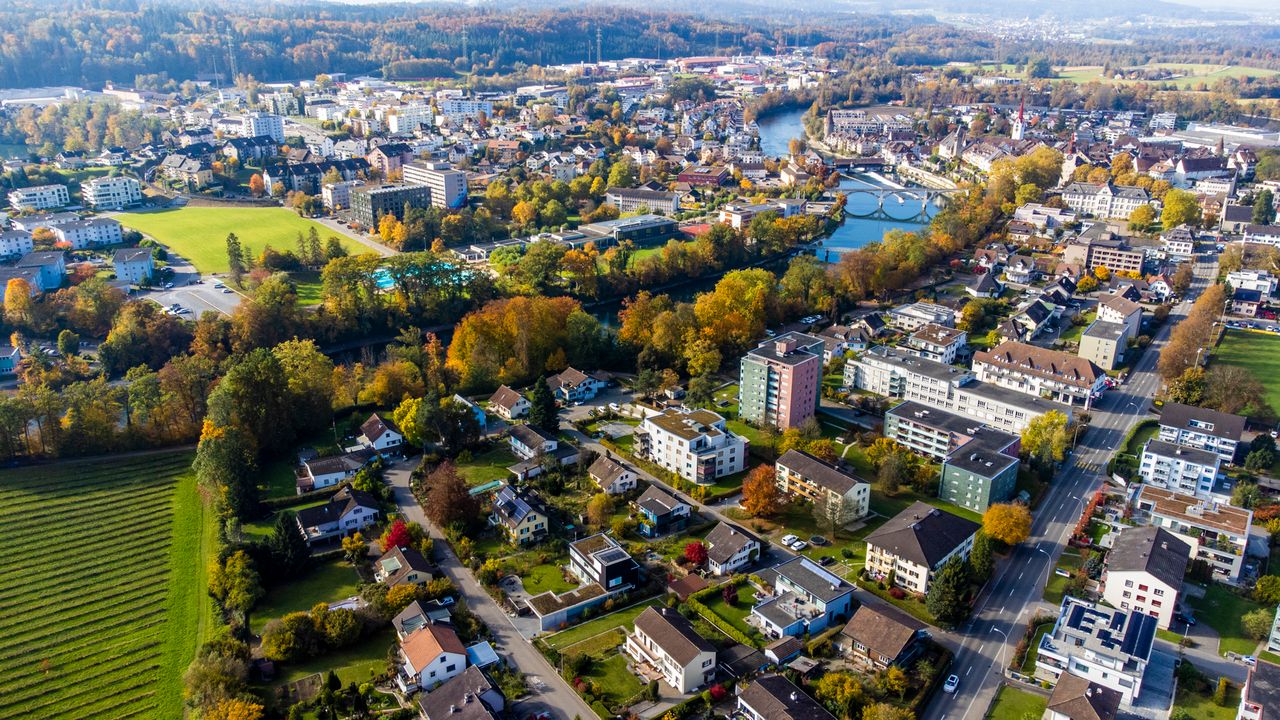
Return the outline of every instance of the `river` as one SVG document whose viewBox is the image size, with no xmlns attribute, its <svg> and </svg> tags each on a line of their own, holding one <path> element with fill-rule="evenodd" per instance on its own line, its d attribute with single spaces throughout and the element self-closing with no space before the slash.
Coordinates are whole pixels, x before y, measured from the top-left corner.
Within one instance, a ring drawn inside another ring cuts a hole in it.
<svg viewBox="0 0 1280 720">
<path fill-rule="evenodd" d="M 859 248 L 879 240 L 890 230 L 918 231 L 924 227 L 923 223 L 905 220 L 848 217 L 844 223 L 829 237 L 824 240 L 822 249 L 818 250 L 818 256 L 831 262 L 837 261 L 839 253 Z M 769 157 L 787 156 L 791 139 L 803 136 L 803 117 L 808 108 L 791 108 L 777 111 L 757 120 L 762 151 Z M 848 196 L 847 207 L 855 214 L 864 214 L 876 209 L 876 199 L 869 195 L 856 193 Z M 843 177 L 839 187 L 846 189 L 885 187 L 873 179 L 861 174 Z M 887 200 L 885 207 L 886 214 L 893 215 L 897 209 L 893 200 Z M 911 214 L 908 209 L 901 214 Z"/>
</svg>

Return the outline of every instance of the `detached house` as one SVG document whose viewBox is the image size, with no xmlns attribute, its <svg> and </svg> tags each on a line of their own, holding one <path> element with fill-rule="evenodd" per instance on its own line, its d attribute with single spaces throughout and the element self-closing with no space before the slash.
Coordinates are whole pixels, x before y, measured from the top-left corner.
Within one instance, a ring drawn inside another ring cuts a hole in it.
<svg viewBox="0 0 1280 720">
<path fill-rule="evenodd" d="M 541 541 L 546 535 L 549 528 L 548 518 L 541 508 L 542 504 L 532 492 L 525 494 L 515 490 L 510 486 L 503 486 L 494 498 L 494 507 L 489 519 L 490 524 L 502 530 L 511 544 L 519 545 Z"/>
<path fill-rule="evenodd" d="M 297 493 L 301 494 L 333 486 L 353 476 L 371 462 L 374 456 L 372 451 L 363 449 L 334 456 L 313 458 L 302 462 L 295 472 Z"/>
<path fill-rule="evenodd" d="M 1117 691 L 1097 684 L 1077 675 L 1066 673 L 1061 675 L 1049 700 L 1043 720 L 1116 720 L 1122 696 Z"/>
<path fill-rule="evenodd" d="M 761 544 L 756 537 L 737 526 L 721 521 L 705 539 L 708 558 L 707 563 L 709 571 L 718 576 L 731 574 L 755 562 L 761 555 Z"/>
<path fill-rule="evenodd" d="M 762 579 L 774 588 L 773 596 L 753 608 L 750 617 L 761 628 L 767 637 L 815 635 L 836 623 L 844 623 L 852 613 L 853 585 L 803 556 L 798 556 L 761 573 Z"/>
<path fill-rule="evenodd" d="M 658 537 L 669 533 L 682 531 L 686 527 L 691 511 L 690 505 L 680 501 L 655 485 L 650 485 L 646 490 L 634 503 L 639 516 L 638 532 L 645 537 Z"/>
<path fill-rule="evenodd" d="M 754 681 L 737 696 L 737 712 L 749 720 L 836 720 L 833 716 L 806 693 L 785 677 L 780 675 L 767 675 L 758 678 Z"/>
<path fill-rule="evenodd" d="M 490 409 L 504 419 L 509 421 L 526 416 L 530 408 L 531 404 L 523 395 L 506 385 L 501 385 L 489 399 Z"/>
<path fill-rule="evenodd" d="M 627 637 L 623 647 L 625 653 L 637 663 L 652 668 L 678 693 L 690 693 L 714 680 L 716 669 L 716 649 L 711 643 L 696 632 L 689 621 L 673 609 L 651 607 L 644 610 L 635 620 L 633 633 Z"/>
<path fill-rule="evenodd" d="M 607 380 L 602 376 L 594 374 L 588 374 L 570 367 L 558 374 L 550 376 L 547 380 L 556 398 L 568 403 L 578 402 L 595 398 L 599 391 L 607 385 Z"/>
<path fill-rule="evenodd" d="M 300 531 L 308 544 L 346 536 L 364 528 L 376 522 L 380 512 L 377 500 L 368 493 L 345 486 L 335 494 L 326 504 L 299 510 L 295 517 Z"/>
<path fill-rule="evenodd" d="M 438 573 L 438 569 L 417 550 L 411 547 L 400 546 L 389 549 L 374 564 L 374 581 L 393 587 L 404 584 L 425 585 L 433 579 L 433 575 Z"/>
<path fill-rule="evenodd" d="M 446 624 L 427 624 L 412 632 L 402 640 L 400 650 L 401 663 L 394 681 L 402 692 L 410 693 L 420 690 L 429 690 L 462 673 L 467 665 L 466 650 L 452 627 Z"/>
<path fill-rule="evenodd" d="M 616 540 L 605 534 L 599 533 L 570 544 L 570 559 L 569 572 L 586 584 L 595 583 L 611 594 L 623 592 L 636 586 L 639 580 L 640 568 L 637 562 L 626 552 Z"/>
<path fill-rule="evenodd" d="M 622 463 L 610 457 L 601 455 L 593 462 L 588 472 L 590 476 L 604 493 L 611 495 L 623 494 L 636 488 L 638 480 L 636 472 Z"/>
<path fill-rule="evenodd" d="M 926 594 L 933 574 L 954 555 L 966 559 L 972 549 L 975 534 L 980 527 L 979 523 L 942 511 L 919 500 L 866 537 L 867 549 L 866 568 L 873 577 L 883 578 L 893 574 L 894 584 L 917 594 Z"/>
<path fill-rule="evenodd" d="M 923 647 L 924 641 L 929 635 L 925 625 L 912 617 L 887 606 L 879 608 L 864 604 L 856 610 L 835 641 L 836 646 L 853 662 L 865 669 L 877 672 L 885 670 L 891 666 L 908 667 Z"/>
<path fill-rule="evenodd" d="M 363 447 L 379 453 L 401 447 L 404 442 L 404 435 L 394 423 L 383 419 L 376 413 L 370 416 L 360 427 L 361 431 L 358 441 Z"/>
<path fill-rule="evenodd" d="M 424 720 L 497 720 L 503 716 L 507 701 L 503 693 L 485 674 L 479 667 L 471 666 L 430 692 L 417 697 L 419 712 Z"/>
<path fill-rule="evenodd" d="M 579 448 L 569 443 L 563 443 L 554 435 L 534 426 L 524 424 L 512 426 L 509 431 L 509 441 L 512 452 L 523 461 L 507 468 L 521 480 L 535 477 L 543 472 L 543 463 L 553 463 L 560 466 L 577 464 L 579 457 Z"/>
</svg>

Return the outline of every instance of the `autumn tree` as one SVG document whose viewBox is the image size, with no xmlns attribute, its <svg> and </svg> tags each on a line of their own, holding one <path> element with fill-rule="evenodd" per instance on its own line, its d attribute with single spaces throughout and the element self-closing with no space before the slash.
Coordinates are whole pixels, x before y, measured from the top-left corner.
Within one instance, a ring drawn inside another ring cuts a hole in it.
<svg viewBox="0 0 1280 720">
<path fill-rule="evenodd" d="M 847 671 L 833 671 L 824 674 L 814 686 L 815 698 L 834 715 L 839 718 L 852 718 L 858 716 L 858 711 L 866 700 L 866 693 L 861 680 L 857 675 Z"/>
<path fill-rule="evenodd" d="M 614 503 L 612 497 L 605 493 L 601 492 L 593 496 L 588 502 L 586 509 L 587 522 L 593 527 L 598 528 L 604 528 L 608 523 L 614 507 Z"/>
<path fill-rule="evenodd" d="M 783 498 L 777 483 L 775 471 L 772 465 L 764 464 L 752 469 L 743 481 L 741 505 L 746 512 L 754 517 L 769 517 L 775 514 L 780 510 Z"/>
<path fill-rule="evenodd" d="M 369 550 L 367 542 L 365 538 L 361 532 L 357 531 L 351 535 L 343 537 L 341 543 L 344 558 L 353 565 L 359 565 L 367 558 Z"/>
<path fill-rule="evenodd" d="M 1195 194 L 1189 191 L 1178 189 L 1171 189 L 1164 195 L 1161 219 L 1165 229 L 1171 229 L 1186 224 L 1194 227 L 1199 225 L 1201 218 L 1202 211 Z"/>
<path fill-rule="evenodd" d="M 1060 411 L 1052 410 L 1032 419 L 1023 430 L 1021 437 L 1022 451 L 1031 459 L 1046 466 L 1053 462 L 1061 462 L 1064 458 L 1070 440 L 1069 425 L 1066 415 Z"/>
<path fill-rule="evenodd" d="M 263 716 L 263 705 L 239 698 L 224 699 L 200 715 L 205 720 L 260 720 Z"/>
<path fill-rule="evenodd" d="M 248 182 L 250 193 L 256 197 L 260 197 L 265 193 L 266 188 L 264 179 L 260 173 L 253 173 Z"/>
<path fill-rule="evenodd" d="M 407 524 L 403 519 L 397 518 L 384 532 L 379 539 L 379 544 L 380 548 L 384 553 L 394 548 L 411 545 L 411 536 Z"/>
<path fill-rule="evenodd" d="M 445 527 L 455 523 L 468 524 L 476 519 L 480 513 L 479 504 L 452 462 L 445 461 L 429 474 L 425 479 L 426 497 L 423 507 L 429 517 L 438 527 Z"/>
<path fill-rule="evenodd" d="M 34 314 L 34 305 L 31 286 L 24 278 L 11 278 L 6 283 L 4 295 L 4 321 L 11 326 L 24 328 L 30 327 Z"/>
<path fill-rule="evenodd" d="M 254 568 L 253 563 L 244 550 L 239 550 L 220 561 L 215 561 L 211 566 L 209 574 L 209 592 L 223 608 L 242 617 L 246 615 L 263 593 L 258 574 Z"/>
<path fill-rule="evenodd" d="M 1155 208 L 1148 204 L 1144 204 L 1137 207 L 1130 215 L 1128 219 L 1129 229 L 1137 231 L 1145 231 L 1155 222 L 1156 216 Z"/>
<path fill-rule="evenodd" d="M 1031 513 L 1025 504 L 1018 503 L 995 503 L 990 505 L 983 515 L 983 531 L 992 538 L 1008 545 L 1015 545 L 1025 541 L 1030 537 L 1032 521 Z"/>
<path fill-rule="evenodd" d="M 707 560 L 708 555 L 706 545 L 700 541 L 693 541 L 688 543 L 684 546 L 683 555 L 687 561 L 696 567 L 702 566 Z"/>
</svg>

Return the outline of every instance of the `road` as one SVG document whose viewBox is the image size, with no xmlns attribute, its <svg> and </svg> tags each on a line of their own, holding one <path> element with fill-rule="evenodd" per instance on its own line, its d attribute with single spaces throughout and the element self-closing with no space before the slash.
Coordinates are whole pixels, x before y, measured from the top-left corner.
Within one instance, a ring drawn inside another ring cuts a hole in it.
<svg viewBox="0 0 1280 720">
<path fill-rule="evenodd" d="M 1155 370 L 1159 352 L 1167 340 L 1172 327 L 1185 317 L 1192 300 L 1216 277 L 1216 262 L 1195 264 L 1196 277 L 1186 299 L 1176 307 L 1131 372 L 1127 383 L 1107 393 L 1091 413 L 1093 422 L 1067 460 L 1035 514 L 1030 540 L 1019 546 L 998 566 L 996 575 L 975 603 L 972 619 L 954 633 L 943 633 L 940 639 L 949 646 L 955 656 L 951 671 L 960 677 L 960 688 L 954 695 L 939 693 L 920 716 L 921 720 L 982 718 L 1000 686 L 1003 668 L 1008 664 L 1026 623 L 1038 608 L 1052 610 L 1042 599 L 1042 590 L 1090 494 L 1101 485 L 1107 462 L 1135 420 L 1146 415 L 1152 398 L 1162 383 Z"/>
<path fill-rule="evenodd" d="M 435 541 L 434 559 L 456 587 L 470 610 L 484 622 L 493 634 L 495 648 L 517 670 L 525 676 L 530 688 L 530 695 L 514 704 L 513 717 L 524 717 L 544 712 L 565 720 L 576 715 L 584 719 L 597 717 L 594 712 L 568 685 L 542 655 L 518 633 L 507 615 L 483 589 L 470 571 L 456 557 L 439 528 L 429 521 L 410 489 L 410 474 L 416 460 L 396 462 L 385 474 L 393 489 L 394 499 L 401 513 L 409 520 L 421 524 Z"/>
</svg>

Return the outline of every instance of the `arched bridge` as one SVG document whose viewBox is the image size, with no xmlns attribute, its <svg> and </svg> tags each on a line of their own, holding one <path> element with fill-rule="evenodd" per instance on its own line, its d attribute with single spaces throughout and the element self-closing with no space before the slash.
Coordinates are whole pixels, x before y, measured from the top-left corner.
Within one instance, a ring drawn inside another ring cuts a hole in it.
<svg viewBox="0 0 1280 720">
<path fill-rule="evenodd" d="M 950 201 L 951 196 L 963 190 L 958 188 L 950 189 L 939 189 L 918 187 L 894 188 L 866 187 L 868 188 L 842 188 L 838 191 L 846 195 L 846 214 L 850 217 L 884 219 L 907 221 L 928 219 L 930 207 L 941 209 Z M 873 199 L 875 203 L 873 207 L 868 201 Z"/>
</svg>

